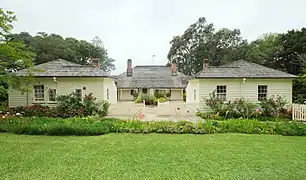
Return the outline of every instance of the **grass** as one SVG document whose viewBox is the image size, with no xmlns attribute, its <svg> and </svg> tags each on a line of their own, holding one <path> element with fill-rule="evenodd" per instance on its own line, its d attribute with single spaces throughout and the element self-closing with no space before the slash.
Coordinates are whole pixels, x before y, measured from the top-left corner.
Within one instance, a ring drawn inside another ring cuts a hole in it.
<svg viewBox="0 0 306 180">
<path fill-rule="evenodd" d="M 3 133 L 0 136 L 0 159 L 1 179 L 262 179 L 304 179 L 306 175 L 306 137 L 296 137 L 269 135 L 228 134 L 196 135 L 186 134 L 182 135 L 150 134 L 109 134 L 102 136 L 90 136 L 86 137 L 66 136 L 40 136 L 18 135 Z"/>
</svg>

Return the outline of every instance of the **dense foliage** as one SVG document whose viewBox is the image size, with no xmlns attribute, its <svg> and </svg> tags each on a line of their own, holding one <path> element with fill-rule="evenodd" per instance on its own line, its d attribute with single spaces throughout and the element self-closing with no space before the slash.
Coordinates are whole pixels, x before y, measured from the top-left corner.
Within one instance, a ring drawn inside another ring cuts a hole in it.
<svg viewBox="0 0 306 180">
<path fill-rule="evenodd" d="M 11 109 L 11 113 L 20 113 L 20 115 L 27 117 L 35 116 L 42 117 L 61 117 L 63 118 L 76 117 L 93 116 L 98 115 L 101 117 L 108 115 L 108 110 L 110 105 L 108 101 L 96 102 L 96 98 L 92 94 L 86 95 L 83 101 L 76 96 L 75 93 L 72 93 L 68 95 L 62 95 L 57 98 L 57 106 L 54 108 L 46 106 L 43 106 L 39 104 L 35 104 L 30 106 L 13 108 Z"/>
<path fill-rule="evenodd" d="M 99 135 L 109 133 L 163 133 L 186 134 L 202 134 L 225 133 L 236 133 L 259 134 L 275 134 L 295 136 L 306 136 L 306 124 L 294 122 L 266 122 L 255 120 L 237 120 L 219 121 L 211 120 L 204 122 L 195 123 L 184 121 L 175 122 L 165 121 L 156 121 L 152 122 L 140 121 L 128 121 L 113 119 L 80 118 L 59 119 L 51 118 L 12 118 L 8 119 L 4 119 L 0 120 L 0 132 L 8 132 L 20 134 L 45 135 Z"/>
<path fill-rule="evenodd" d="M 198 111 L 197 115 L 203 118 L 231 118 L 255 118 L 264 117 L 291 118 L 291 109 L 286 108 L 286 101 L 280 96 L 273 96 L 264 100 L 263 100 L 258 103 L 254 103 L 244 99 L 237 99 L 233 101 L 228 101 L 224 102 L 215 96 L 215 92 L 211 93 L 209 98 L 205 99 L 205 103 L 208 108 L 203 111 Z"/>
<path fill-rule="evenodd" d="M 239 29 L 234 29 L 232 30 L 224 28 L 216 31 L 212 23 L 208 23 L 204 17 L 200 17 L 198 21 L 192 24 L 185 30 L 183 34 L 174 37 L 170 42 L 171 46 L 168 55 L 168 65 L 173 61 L 177 63 L 178 72 L 179 71 L 187 75 L 192 75 L 202 70 L 204 57 L 210 59 L 210 65 L 220 65 L 243 59 L 296 75 L 304 76 L 306 72 L 302 70 L 306 68 L 306 29 L 305 27 L 300 30 L 291 30 L 285 33 L 266 33 L 260 36 L 254 41 L 248 42 L 242 38 Z M 294 82 L 293 92 L 293 96 L 294 101 L 300 103 L 306 101 L 306 80 L 301 78 Z"/>
</svg>

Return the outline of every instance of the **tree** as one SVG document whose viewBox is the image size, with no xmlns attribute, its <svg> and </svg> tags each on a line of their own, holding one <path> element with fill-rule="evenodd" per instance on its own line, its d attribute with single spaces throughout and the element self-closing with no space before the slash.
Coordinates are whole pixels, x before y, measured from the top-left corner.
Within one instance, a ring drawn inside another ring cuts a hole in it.
<svg viewBox="0 0 306 180">
<path fill-rule="evenodd" d="M 248 46 L 248 48 L 246 54 L 246 60 L 259 64 L 261 64 L 270 67 L 277 68 L 276 63 L 277 62 L 279 58 L 278 57 L 282 50 L 281 39 L 281 35 L 276 33 L 266 33 L 268 34 L 264 34 L 257 39 L 251 42 Z M 278 69 L 283 69 L 280 67 L 278 67 Z"/>
<path fill-rule="evenodd" d="M 21 41 L 30 49 L 37 54 L 34 63 L 39 64 L 51 61 L 60 58 L 83 65 L 87 64 L 90 58 L 100 58 L 101 62 L 101 68 L 107 72 L 115 69 L 114 63 L 113 59 L 108 57 L 107 51 L 105 48 L 101 39 L 97 37 L 90 43 L 84 40 L 78 40 L 74 38 L 70 37 L 64 38 L 59 35 L 55 34 L 48 34 L 44 32 L 39 32 L 36 36 L 32 37 L 28 32 L 22 32 L 18 34 L 12 34 L 6 37 L 11 42 L 17 42 Z"/>
<path fill-rule="evenodd" d="M 115 70 L 115 66 L 114 64 L 115 60 L 109 57 L 107 51 L 104 47 L 103 41 L 97 36 L 92 40 L 93 49 L 92 47 L 91 52 L 91 58 L 98 58 L 100 59 L 101 69 L 105 71 L 106 72 L 110 73 L 111 71 Z"/>
<path fill-rule="evenodd" d="M 15 88 L 19 86 L 17 86 L 20 82 L 20 78 L 16 77 L 11 73 L 20 69 L 33 66 L 33 61 L 35 54 L 27 49 L 26 45 L 22 42 L 18 41 L 13 41 L 15 42 L 8 41 L 7 37 L 9 37 L 11 29 L 13 28 L 12 23 L 17 20 L 15 15 L 13 12 L 0 9 L 0 78 L 1 84 L 7 87 L 9 86 Z M 29 77 L 29 79 L 31 78 L 33 77 Z"/>
<path fill-rule="evenodd" d="M 216 32 L 212 23 L 208 24 L 205 18 L 201 16 L 197 22 L 189 26 L 189 28 L 180 36 L 176 36 L 170 41 L 171 47 L 168 54 L 168 65 L 172 60 L 176 62 L 178 70 L 186 75 L 190 75 L 198 72 L 202 70 L 203 60 L 205 57 L 210 59 L 210 63 L 213 65 L 218 65 L 234 61 L 239 59 L 244 58 L 245 50 L 247 42 L 246 40 L 243 40 L 238 29 L 231 30 L 224 28 Z"/>
</svg>

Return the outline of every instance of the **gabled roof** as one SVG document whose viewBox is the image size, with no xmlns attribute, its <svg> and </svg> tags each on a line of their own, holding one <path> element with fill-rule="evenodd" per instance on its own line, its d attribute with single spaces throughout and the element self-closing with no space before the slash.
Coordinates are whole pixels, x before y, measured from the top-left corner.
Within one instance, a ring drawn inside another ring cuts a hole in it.
<svg viewBox="0 0 306 180">
<path fill-rule="evenodd" d="M 59 77 L 106 77 L 110 76 L 107 73 L 100 69 L 89 65 L 82 65 L 71 62 L 62 59 L 58 59 L 52 61 L 34 66 L 34 68 L 40 70 L 32 72 L 33 75 L 37 77 L 54 77 L 52 76 Z M 16 74 L 18 76 L 27 76 L 28 72 L 27 74 L 28 69 L 22 69 L 24 70 L 17 71 Z"/>
<path fill-rule="evenodd" d="M 296 76 L 285 72 L 270 68 L 254 63 L 243 60 L 239 60 L 232 63 L 220 66 L 212 66 L 205 69 L 194 75 L 195 78 L 295 78 Z"/>
<path fill-rule="evenodd" d="M 120 88 L 182 88 L 186 87 L 188 78 L 188 76 L 186 76 L 181 73 L 177 72 L 177 76 L 172 76 L 172 72 L 171 67 L 165 66 L 161 66 L 154 65 L 156 66 L 136 66 L 132 69 L 133 71 L 132 76 L 127 76 L 126 72 L 114 77 L 116 79 L 115 82 L 117 82 L 117 87 Z"/>
</svg>

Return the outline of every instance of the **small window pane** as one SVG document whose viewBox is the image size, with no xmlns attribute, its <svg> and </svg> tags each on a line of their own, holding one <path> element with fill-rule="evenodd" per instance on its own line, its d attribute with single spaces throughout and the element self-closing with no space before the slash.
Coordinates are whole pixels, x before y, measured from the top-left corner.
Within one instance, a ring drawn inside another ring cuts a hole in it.
<svg viewBox="0 0 306 180">
<path fill-rule="evenodd" d="M 217 86 L 217 98 L 223 101 L 226 101 L 226 86 Z"/>
<path fill-rule="evenodd" d="M 82 100 L 82 90 L 80 89 L 76 89 L 75 91 L 76 97 L 80 100 Z"/>
<path fill-rule="evenodd" d="M 267 85 L 258 85 L 258 99 L 259 101 L 264 100 L 268 99 L 267 98 Z"/>
<path fill-rule="evenodd" d="M 56 101 L 56 89 L 49 89 L 49 101 Z"/>
<path fill-rule="evenodd" d="M 35 101 L 44 101 L 44 85 L 35 85 L 34 88 L 34 97 Z"/>
</svg>

